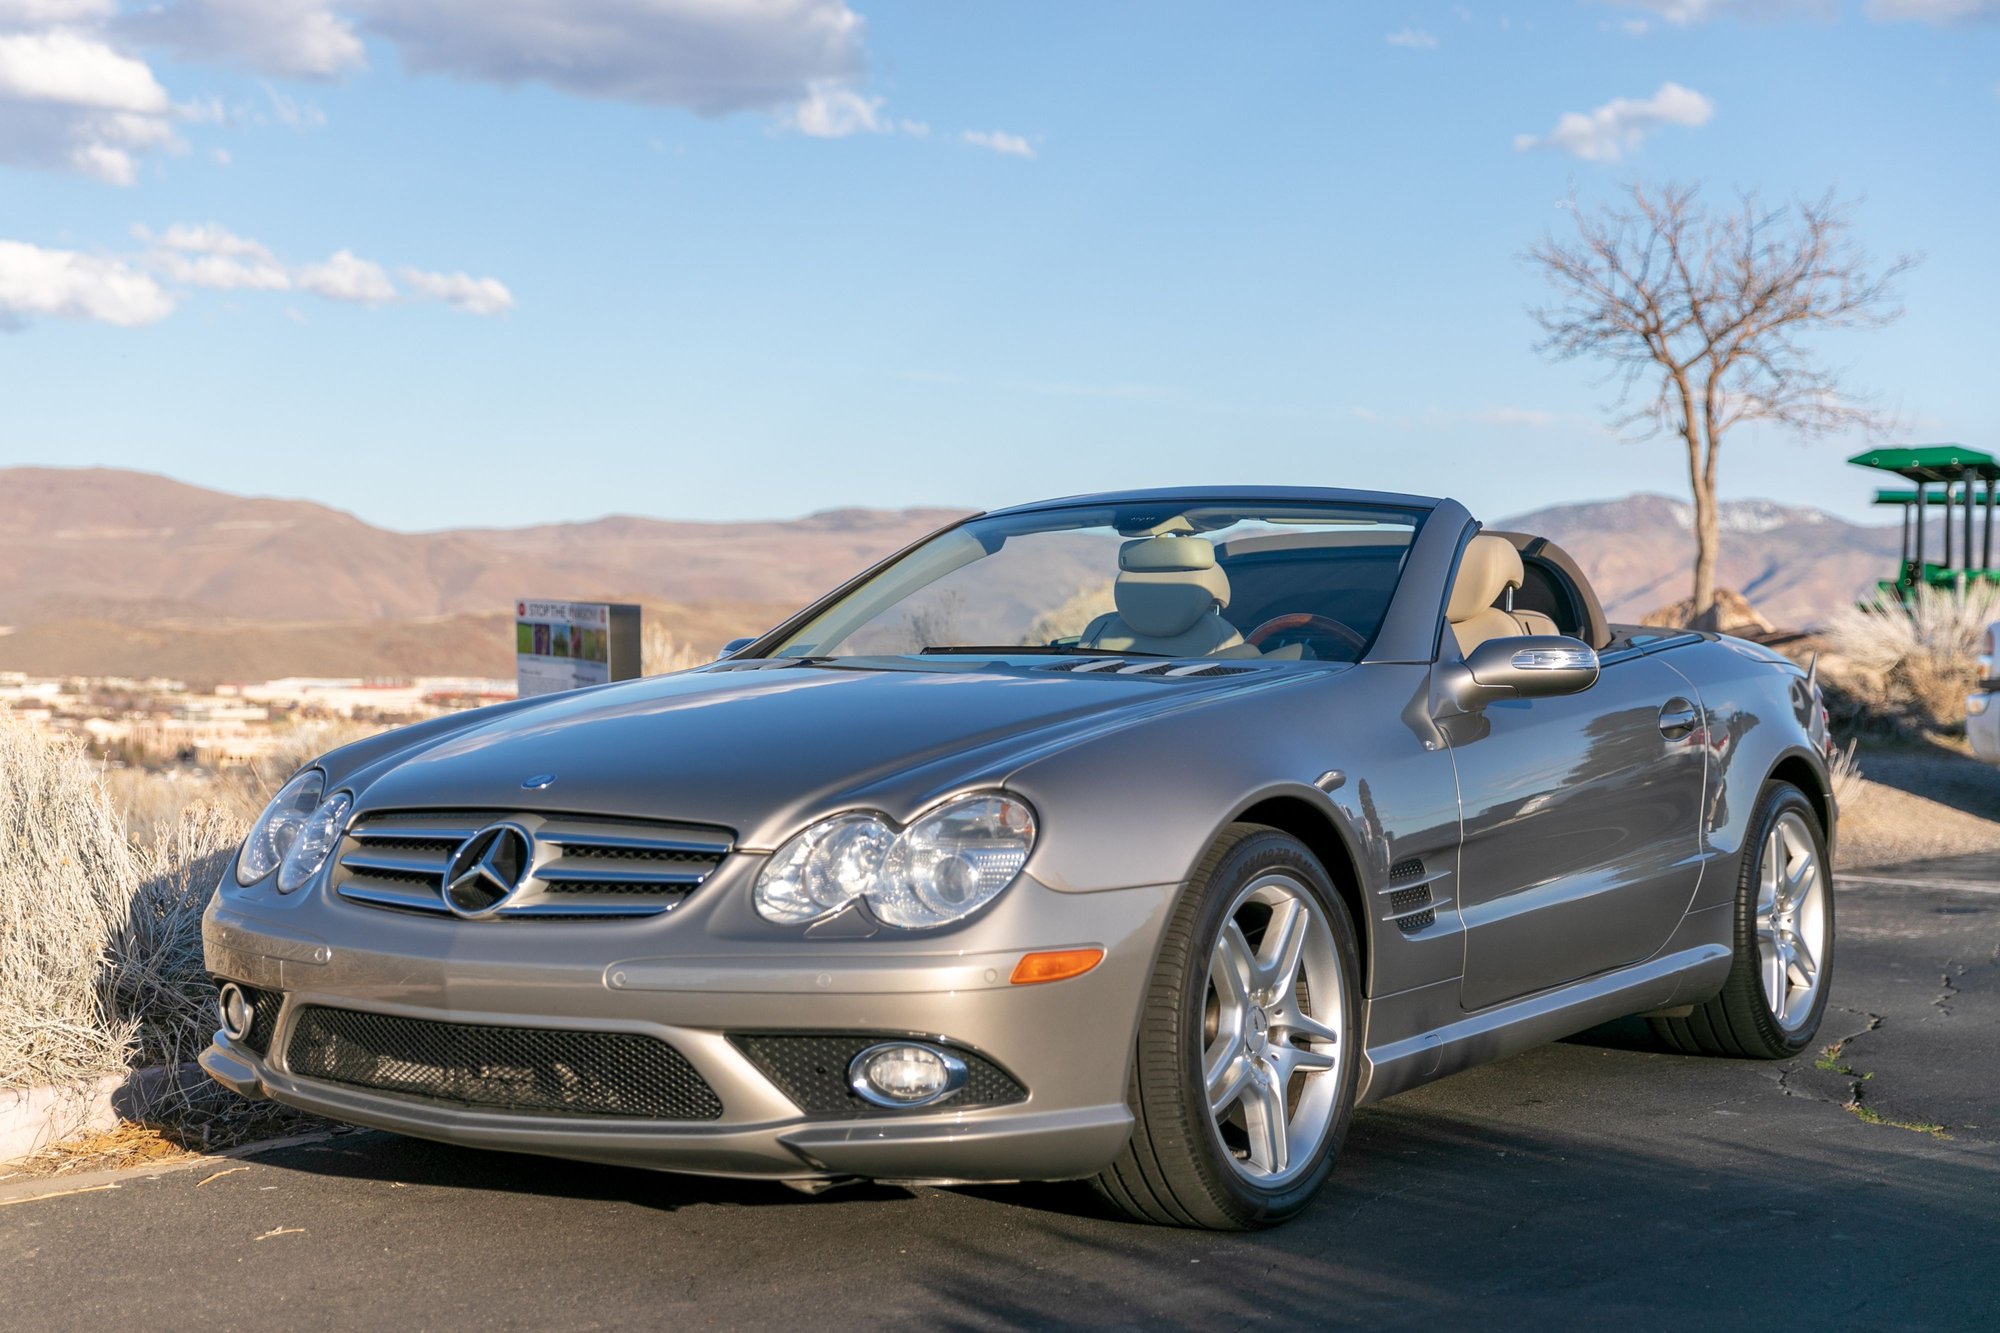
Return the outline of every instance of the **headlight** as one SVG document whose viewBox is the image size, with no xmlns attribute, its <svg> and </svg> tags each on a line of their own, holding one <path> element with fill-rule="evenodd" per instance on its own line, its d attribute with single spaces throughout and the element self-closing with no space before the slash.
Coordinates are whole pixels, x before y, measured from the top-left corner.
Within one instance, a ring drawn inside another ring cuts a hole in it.
<svg viewBox="0 0 2000 1333">
<path fill-rule="evenodd" d="M 336 845 L 345 827 L 352 797 L 341 791 L 319 805 L 300 827 L 280 866 L 277 883 L 279 893 L 290 893 L 301 887 L 321 868 Z"/>
<path fill-rule="evenodd" d="M 753 895 L 758 914 L 775 923 L 800 923 L 831 915 L 859 898 L 885 924 L 908 928 L 937 926 L 961 919 L 991 900 L 1016 879 L 1033 847 L 1036 829 L 1033 811 L 1023 801 L 997 792 L 950 800 L 900 830 L 877 815 L 841 814 L 810 826 L 780 847 L 761 872 Z"/>
<path fill-rule="evenodd" d="M 279 867 L 297 838 L 301 827 L 319 805 L 324 788 L 325 775 L 316 769 L 310 769 L 292 778 L 270 802 L 251 828 L 237 859 L 236 877 L 239 884 L 247 887 L 262 880 Z"/>
</svg>

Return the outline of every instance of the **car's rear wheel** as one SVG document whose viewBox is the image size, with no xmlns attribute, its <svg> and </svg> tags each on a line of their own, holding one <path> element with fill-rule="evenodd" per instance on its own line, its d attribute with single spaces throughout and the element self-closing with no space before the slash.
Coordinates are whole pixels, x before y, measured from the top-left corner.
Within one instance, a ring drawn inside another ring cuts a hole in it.
<svg viewBox="0 0 2000 1333">
<path fill-rule="evenodd" d="M 1118 1159 L 1092 1182 L 1106 1198 L 1136 1219 L 1222 1230 L 1275 1225 L 1307 1207 L 1324 1182 L 1349 1124 L 1358 1074 L 1359 1007 L 1358 958 L 1353 923 L 1324 869 L 1302 843 L 1274 829 L 1232 825 L 1205 859 L 1165 933 L 1141 1020 L 1130 1091 L 1136 1122 L 1132 1139 Z"/>
<path fill-rule="evenodd" d="M 1686 1017 L 1651 1020 L 1655 1035 L 1678 1051 L 1741 1058 L 1785 1059 L 1805 1051 L 1816 1034 L 1827 1002 L 1834 952 L 1834 894 L 1824 834 L 1813 804 L 1797 787 L 1775 781 L 1765 787 L 1751 823 L 1752 841 L 1739 878 L 1735 923 L 1735 958 L 1721 993 Z"/>
</svg>

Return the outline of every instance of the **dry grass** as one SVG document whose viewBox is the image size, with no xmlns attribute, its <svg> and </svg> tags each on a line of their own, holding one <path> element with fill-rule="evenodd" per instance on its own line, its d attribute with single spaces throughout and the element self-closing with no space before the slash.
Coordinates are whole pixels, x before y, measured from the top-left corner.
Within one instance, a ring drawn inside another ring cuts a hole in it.
<svg viewBox="0 0 2000 1333">
<path fill-rule="evenodd" d="M 2000 586 L 1978 583 L 1957 591 L 1919 587 L 1909 603 L 1881 600 L 1859 607 L 1841 607 L 1829 619 L 1823 636 L 1830 652 L 1825 664 L 1830 688 L 1852 699 L 1858 720 L 1911 736 L 1930 730 L 1952 731 L 1963 727 L 1965 696 L 1978 680 L 1977 657 L 1987 626 L 2000 618 Z"/>
<path fill-rule="evenodd" d="M 74 738 L 41 730 L 0 711 L 0 837 L 11 853 L 0 861 L 0 1088 L 68 1083 L 136 1067 L 184 1064 L 205 1048 L 215 1020 L 200 938 L 200 917 L 254 810 L 300 761 L 291 753 L 275 756 L 262 768 L 202 784 L 152 779 L 154 799 L 139 811 L 121 809 L 94 761 Z M 297 736 L 298 754 L 341 740 L 331 729 Z M 179 1085 L 169 1079 L 164 1101 L 185 1100 Z M 143 817 L 143 836 L 127 837 Z"/>
<path fill-rule="evenodd" d="M 129 929 L 140 876 L 119 815 L 98 778 L 96 766 L 73 739 L 46 733 L 0 713 L 0 841 L 9 851 L 0 861 L 0 1088 L 62 1083 L 105 1075 L 124 1067 L 140 1024 L 117 1006 L 113 970 L 114 949 Z"/>
<path fill-rule="evenodd" d="M 691 644 L 677 640 L 671 630 L 659 620 L 648 618 L 642 620 L 641 637 L 641 675 L 650 676 L 688 669 L 714 660 L 714 654 L 701 651 Z"/>
</svg>

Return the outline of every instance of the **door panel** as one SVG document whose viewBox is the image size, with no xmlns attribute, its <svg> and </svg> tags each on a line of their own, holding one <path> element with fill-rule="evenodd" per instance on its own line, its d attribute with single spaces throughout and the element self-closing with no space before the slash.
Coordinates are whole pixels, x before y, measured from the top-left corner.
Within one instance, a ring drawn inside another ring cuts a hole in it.
<svg viewBox="0 0 2000 1333">
<path fill-rule="evenodd" d="M 1607 665 L 1594 686 L 1573 696 L 1490 703 L 1483 711 L 1484 725 L 1470 734 L 1454 727 L 1452 751 L 1460 785 L 1464 836 L 1459 882 L 1467 951 L 1461 1004 L 1474 1010 L 1643 959 L 1662 947 L 1691 902 L 1701 871 L 1700 823 L 1705 761 L 1698 701 L 1687 680 L 1658 658 L 1640 657 Z"/>
</svg>

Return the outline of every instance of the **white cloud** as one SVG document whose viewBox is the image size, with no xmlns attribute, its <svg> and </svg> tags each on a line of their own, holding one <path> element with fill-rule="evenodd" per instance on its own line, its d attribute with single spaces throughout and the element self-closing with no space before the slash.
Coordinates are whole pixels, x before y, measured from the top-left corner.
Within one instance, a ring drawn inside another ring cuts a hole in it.
<svg viewBox="0 0 2000 1333">
<path fill-rule="evenodd" d="M 815 85 L 851 83 L 863 73 L 863 19 L 840 0 L 464 0 L 350 0 L 340 7 L 355 14 L 365 29 L 394 43 L 407 68 L 509 85 L 535 81 L 580 96 L 676 106 L 707 115 L 793 106 L 811 97 Z"/>
<path fill-rule="evenodd" d="M 786 124 L 807 136 L 822 138 L 843 138 L 858 132 L 881 132 L 891 127 L 880 115 L 884 98 L 866 95 L 841 83 L 820 82 L 814 84 L 807 96 L 789 111 L 784 118 Z"/>
<path fill-rule="evenodd" d="M 366 66 L 366 52 L 350 21 L 334 14 L 328 0 L 177 0 L 174 4 L 130 14 L 120 25 L 141 43 L 162 46 L 190 60 L 233 64 L 281 77 L 328 78 Z"/>
<path fill-rule="evenodd" d="M 95 38 L 65 29 L 0 34 L 0 99 L 136 114 L 159 114 L 168 110 L 168 96 L 145 63 L 118 52 Z"/>
<path fill-rule="evenodd" d="M 1915 21 L 1938 25 L 1977 19 L 2000 19 L 2000 0 L 1868 0 L 1866 11 L 1868 17 L 1879 22 Z"/>
<path fill-rule="evenodd" d="M 179 151 L 185 148 L 173 126 L 178 114 L 149 66 L 117 48 L 89 25 L 110 11 L 96 0 L 0 0 L 0 165 L 77 172 L 118 186 L 135 183 L 139 169 L 138 154 L 158 150 Z"/>
<path fill-rule="evenodd" d="M 55 316 L 130 327 L 151 323 L 168 316 L 175 301 L 152 277 L 119 261 L 62 250 L 46 249 L 21 242 L 0 240 L 0 323 L 18 326 L 28 316 Z"/>
<path fill-rule="evenodd" d="M 114 0 L 0 0 L 0 26 L 25 28 L 59 24 L 92 23 L 109 17 L 114 11 Z"/>
<path fill-rule="evenodd" d="M 1555 414 L 1546 410 L 1501 406 L 1482 408 L 1475 415 L 1476 420 L 1483 424 L 1500 427 L 1517 428 L 1546 429 L 1554 425 L 1558 419 Z"/>
<path fill-rule="evenodd" d="M 215 147 L 210 150 L 211 161 L 218 167 L 229 167 L 233 161 L 233 157 L 229 150 L 219 147 Z"/>
<path fill-rule="evenodd" d="M 296 271 L 295 280 L 299 287 L 329 299 L 368 305 L 380 305 L 396 300 L 397 292 L 386 271 L 379 263 L 358 257 L 344 248 L 321 262 L 304 265 Z"/>
<path fill-rule="evenodd" d="M 1657 92 L 1647 99 L 1616 98 L 1588 113 L 1564 113 L 1547 136 L 1518 135 L 1514 142 L 1517 151 L 1545 147 L 1561 150 L 1584 160 L 1610 162 L 1637 148 L 1649 132 L 1663 125 L 1697 127 L 1711 120 L 1714 109 L 1711 99 L 1671 81 L 1662 84 Z"/>
<path fill-rule="evenodd" d="M 218 224 L 175 224 L 157 236 L 141 225 L 132 229 L 136 238 L 152 247 L 144 258 L 149 267 L 174 284 L 214 290 L 289 290 L 293 284 L 292 275 L 263 244 L 235 235 Z"/>
<path fill-rule="evenodd" d="M 475 278 L 463 272 L 449 273 L 428 272 L 404 266 L 397 271 L 403 281 L 422 295 L 440 301 L 466 313 L 482 316 L 494 316 L 506 313 L 515 304 L 512 294 L 504 284 L 491 277 Z"/>
<path fill-rule="evenodd" d="M 1406 26 L 1387 35 L 1385 39 L 1388 44 L 1409 49 L 1427 50 L 1436 48 L 1439 44 L 1438 40 L 1433 34 L 1418 28 Z"/>
<path fill-rule="evenodd" d="M 1839 0 L 1613 0 L 1626 7 L 1646 11 L 1677 27 L 1697 26 L 1725 16 L 1753 22 L 1770 22 L 1798 18 L 1828 20 L 1838 18 Z M 1633 35 L 1641 35 L 1645 29 L 1628 22 L 1624 28 Z"/>
<path fill-rule="evenodd" d="M 964 143 L 1005 155 L 1033 158 L 1037 155 L 1029 142 L 1022 136 L 1002 131 L 965 131 L 960 137 Z"/>
</svg>

